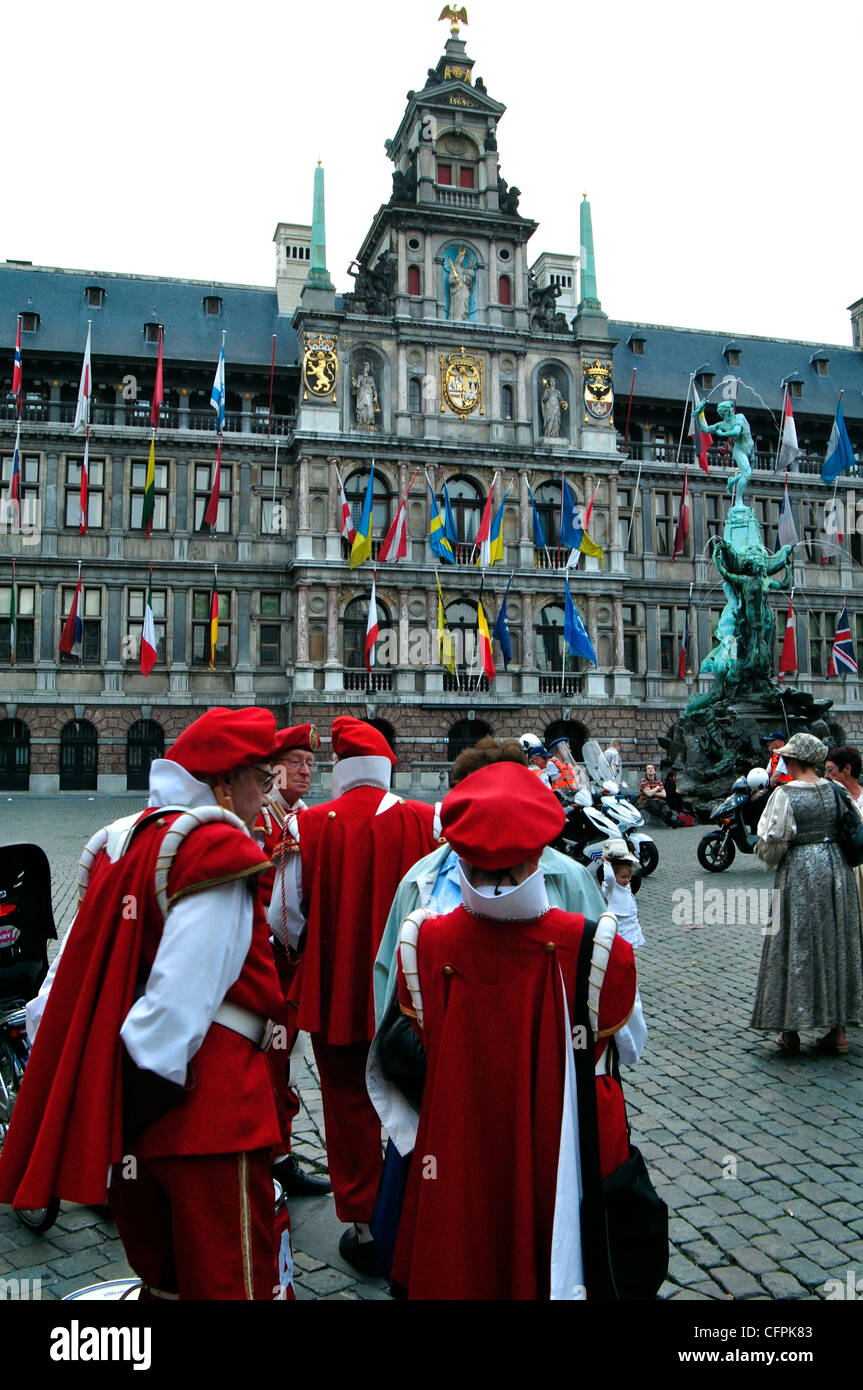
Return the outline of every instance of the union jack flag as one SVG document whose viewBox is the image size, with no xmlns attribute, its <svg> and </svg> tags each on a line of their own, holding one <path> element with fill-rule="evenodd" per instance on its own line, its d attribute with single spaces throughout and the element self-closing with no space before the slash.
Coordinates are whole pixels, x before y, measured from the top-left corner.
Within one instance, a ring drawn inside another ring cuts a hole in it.
<svg viewBox="0 0 863 1390">
<path fill-rule="evenodd" d="M 834 676 L 839 674 L 838 668 L 855 675 L 858 673 L 858 666 L 855 658 L 852 635 L 848 618 L 846 601 L 839 617 L 837 625 L 837 629 L 828 669 L 828 676 Z"/>
</svg>

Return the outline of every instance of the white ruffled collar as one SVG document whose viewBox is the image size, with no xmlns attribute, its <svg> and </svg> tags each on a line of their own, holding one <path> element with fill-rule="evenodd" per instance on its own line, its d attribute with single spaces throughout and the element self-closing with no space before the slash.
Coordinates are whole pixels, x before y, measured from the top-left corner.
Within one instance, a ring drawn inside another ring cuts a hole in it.
<svg viewBox="0 0 863 1390">
<path fill-rule="evenodd" d="M 474 887 L 467 878 L 464 862 L 459 858 L 458 865 L 464 907 L 474 915 L 495 920 L 536 920 L 550 909 L 542 868 L 538 868 L 524 881 L 513 887 L 506 887 L 496 890 L 494 885 L 485 885 L 480 888 Z"/>
</svg>

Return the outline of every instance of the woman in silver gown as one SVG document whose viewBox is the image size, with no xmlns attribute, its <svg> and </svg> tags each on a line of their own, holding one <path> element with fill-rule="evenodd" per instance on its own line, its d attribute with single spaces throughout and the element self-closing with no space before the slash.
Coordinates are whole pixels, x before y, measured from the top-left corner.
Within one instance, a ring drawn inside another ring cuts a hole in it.
<svg viewBox="0 0 863 1390">
<path fill-rule="evenodd" d="M 778 1047 L 788 1055 L 799 1054 L 801 1030 L 828 1028 L 828 1032 L 816 1042 L 819 1052 L 848 1053 L 845 1025 L 863 1019 L 863 951 L 861 947 L 861 913 L 854 876 L 837 841 L 840 811 L 832 784 L 817 775 L 816 766 L 823 766 L 829 750 L 811 734 L 798 733 L 780 750 L 792 780 L 776 788 L 759 822 L 756 852 L 768 868 L 779 866 L 775 882 L 779 902 L 764 943 L 751 1027 L 768 1030 L 779 1029 Z"/>
</svg>

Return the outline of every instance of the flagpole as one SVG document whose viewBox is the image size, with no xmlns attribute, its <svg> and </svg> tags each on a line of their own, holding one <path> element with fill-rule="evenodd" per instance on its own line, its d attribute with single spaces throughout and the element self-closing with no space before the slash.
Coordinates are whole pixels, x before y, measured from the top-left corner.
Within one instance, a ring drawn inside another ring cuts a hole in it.
<svg viewBox="0 0 863 1390">
<path fill-rule="evenodd" d="M 678 444 L 676 462 L 679 466 L 682 450 L 682 441 L 686 427 L 687 411 L 694 382 L 694 373 L 691 372 L 684 406 L 683 419 Z"/>
<path fill-rule="evenodd" d="M 275 510 L 276 503 L 276 491 L 278 476 L 278 463 L 279 441 L 277 436 L 275 443 L 274 477 L 273 488 L 272 505 Z"/>
<path fill-rule="evenodd" d="M 642 471 L 643 461 L 639 461 L 635 490 L 627 537 L 627 552 L 629 552 L 631 534 L 637 508 L 640 489 L 640 482 Z"/>
<path fill-rule="evenodd" d="M 786 383 L 784 388 L 781 417 L 781 422 L 776 454 L 773 467 L 775 471 L 779 461 L 782 445 L 782 440 L 785 423 L 787 398 L 788 394 L 788 384 Z M 788 471 L 786 468 L 786 486 Z"/>
<path fill-rule="evenodd" d="M 624 438 L 624 451 L 628 447 L 628 441 L 629 427 L 635 380 L 637 368 L 633 366 L 631 381 L 626 420 Z"/>
</svg>

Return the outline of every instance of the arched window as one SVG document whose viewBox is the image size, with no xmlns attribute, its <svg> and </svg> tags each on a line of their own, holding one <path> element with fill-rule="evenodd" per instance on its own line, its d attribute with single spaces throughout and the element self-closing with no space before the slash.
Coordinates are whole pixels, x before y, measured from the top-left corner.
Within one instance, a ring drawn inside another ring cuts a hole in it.
<svg viewBox="0 0 863 1390">
<path fill-rule="evenodd" d="M 467 478 L 458 477 L 447 481 L 447 491 L 449 496 L 458 534 L 459 543 L 470 546 L 474 544 L 481 519 L 484 500 L 477 485 Z"/>
<path fill-rule="evenodd" d="M 369 599 L 364 595 L 350 601 L 345 607 L 342 620 L 343 636 L 343 665 L 346 670 L 365 670 L 365 642 L 369 608 Z M 376 603 L 379 633 L 376 649 L 376 668 L 388 666 L 397 662 L 397 632 L 386 604 L 378 597 Z"/>
<path fill-rule="evenodd" d="M 559 483 L 546 482 L 533 489 L 535 502 L 542 526 L 547 548 L 556 551 L 560 541 L 560 522 L 561 488 Z"/>
<path fill-rule="evenodd" d="M 479 658 L 477 628 L 477 600 L 458 599 L 451 602 L 445 607 L 445 622 L 453 640 L 456 669 L 456 675 L 446 671 L 444 678 L 445 691 L 458 690 L 489 690 L 488 678 L 483 674 Z"/>
<path fill-rule="evenodd" d="M 88 720 L 73 720 L 66 724 L 61 732 L 60 755 L 60 790 L 95 790 L 97 786 L 98 754 L 98 737 L 96 728 Z"/>
<path fill-rule="evenodd" d="M 453 724 L 449 730 L 448 741 L 448 759 L 452 762 L 465 750 L 474 746 L 482 738 L 490 735 L 494 732 L 488 724 L 480 720 L 462 719 Z"/>
<path fill-rule="evenodd" d="M 421 269 L 417 266 L 412 265 L 408 267 L 407 276 L 407 291 L 409 296 L 418 296 L 422 293 L 421 282 Z"/>
<path fill-rule="evenodd" d="M 146 790 L 149 784 L 149 771 L 152 760 L 163 757 L 165 745 L 165 735 L 161 725 L 151 720 L 139 720 L 132 724 L 127 735 L 126 757 L 127 789 L 131 791 Z"/>
<path fill-rule="evenodd" d="M 568 720 L 556 720 L 549 724 L 544 732 L 543 739 L 546 747 L 556 738 L 567 738 L 574 758 L 579 761 L 581 757 L 583 745 L 591 736 L 587 727 L 578 721 Z"/>
<path fill-rule="evenodd" d="M 498 289 L 498 297 L 500 305 L 511 306 L 511 278 L 507 275 L 503 274 L 499 276 Z"/>
<path fill-rule="evenodd" d="M 420 413 L 422 409 L 422 383 L 420 377 L 410 377 L 408 384 L 408 408 L 411 413 Z"/>
<path fill-rule="evenodd" d="M 16 718 L 0 720 L 0 789 L 7 791 L 29 791 L 30 759 L 30 732 L 24 722 Z"/>
<path fill-rule="evenodd" d="M 538 620 L 535 625 L 536 663 L 540 672 L 550 674 L 558 674 L 562 671 L 563 657 L 563 641 L 564 607 L 559 604 L 547 604 L 540 612 Z"/>
<path fill-rule="evenodd" d="M 376 469 L 374 480 L 372 518 L 373 536 L 379 540 L 383 539 L 390 524 L 390 506 L 392 494 L 386 479 Z M 359 528 L 370 474 L 370 470 L 363 469 L 352 473 L 345 483 L 345 492 L 351 511 L 354 527 Z"/>
<path fill-rule="evenodd" d="M 501 386 L 501 412 L 503 420 L 512 420 L 514 417 L 514 392 L 512 386 L 505 384 Z"/>
</svg>

